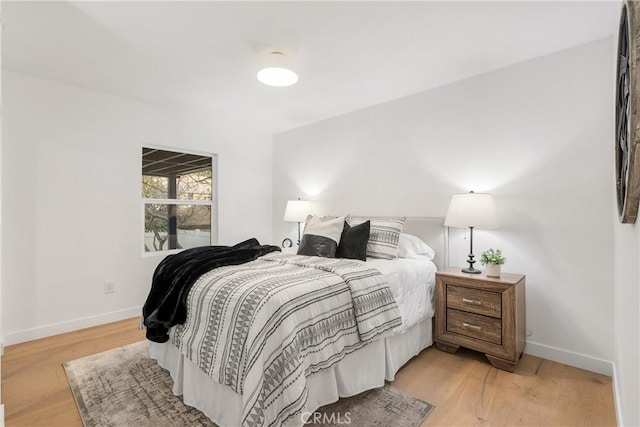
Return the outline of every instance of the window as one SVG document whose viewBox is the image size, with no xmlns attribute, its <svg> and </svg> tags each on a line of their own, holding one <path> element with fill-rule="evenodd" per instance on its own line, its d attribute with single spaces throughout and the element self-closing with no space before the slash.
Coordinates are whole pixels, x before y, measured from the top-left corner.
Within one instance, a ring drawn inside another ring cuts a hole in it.
<svg viewBox="0 0 640 427">
<path fill-rule="evenodd" d="M 144 210 L 144 252 L 169 251 L 209 245 L 215 242 L 214 197 L 215 193 L 214 166 L 215 155 L 200 155 L 149 148 L 142 148 L 142 195 Z"/>
</svg>

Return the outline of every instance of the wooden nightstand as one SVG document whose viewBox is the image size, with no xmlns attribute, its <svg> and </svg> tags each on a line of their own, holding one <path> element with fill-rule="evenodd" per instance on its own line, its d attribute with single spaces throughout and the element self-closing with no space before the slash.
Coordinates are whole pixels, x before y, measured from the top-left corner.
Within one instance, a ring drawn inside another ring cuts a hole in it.
<svg viewBox="0 0 640 427">
<path fill-rule="evenodd" d="M 525 346 L 525 275 L 504 273 L 498 278 L 487 277 L 485 273 L 479 274 L 462 273 L 460 268 L 451 268 L 437 273 L 436 278 L 436 308 L 435 321 L 436 329 L 435 338 L 437 347 L 441 350 L 453 353 L 461 346 L 483 352 L 494 367 L 513 372 Z"/>
</svg>

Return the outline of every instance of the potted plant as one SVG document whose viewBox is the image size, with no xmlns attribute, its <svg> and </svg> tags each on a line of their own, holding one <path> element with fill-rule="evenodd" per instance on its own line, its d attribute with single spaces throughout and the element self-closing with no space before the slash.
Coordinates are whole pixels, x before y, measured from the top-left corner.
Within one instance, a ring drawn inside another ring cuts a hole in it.
<svg viewBox="0 0 640 427">
<path fill-rule="evenodd" d="M 501 271 L 501 265 L 505 263 L 506 258 L 502 256 L 501 249 L 496 249 L 490 248 L 490 249 L 482 253 L 480 258 L 481 264 L 486 266 L 486 275 L 490 277 L 500 277 Z"/>
</svg>

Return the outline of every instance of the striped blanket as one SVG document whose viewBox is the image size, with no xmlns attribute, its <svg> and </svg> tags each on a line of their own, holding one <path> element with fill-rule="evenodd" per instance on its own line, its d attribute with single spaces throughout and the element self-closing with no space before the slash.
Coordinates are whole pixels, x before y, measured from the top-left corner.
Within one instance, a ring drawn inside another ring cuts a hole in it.
<svg viewBox="0 0 640 427">
<path fill-rule="evenodd" d="M 382 274 L 359 261 L 271 253 L 243 265 L 221 267 L 203 275 L 193 286 L 188 296 L 186 322 L 171 328 L 170 340 L 190 360 L 217 382 L 230 387 L 243 397 L 243 426 L 280 425 L 303 411 L 307 396 L 306 378 L 313 373 L 331 366 L 348 354 L 401 325 L 402 321 L 396 303 Z"/>
</svg>

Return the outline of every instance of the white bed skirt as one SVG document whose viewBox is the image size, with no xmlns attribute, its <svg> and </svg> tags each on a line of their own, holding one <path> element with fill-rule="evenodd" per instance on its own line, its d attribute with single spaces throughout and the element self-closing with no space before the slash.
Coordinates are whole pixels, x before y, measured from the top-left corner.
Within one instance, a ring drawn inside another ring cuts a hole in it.
<svg viewBox="0 0 640 427">
<path fill-rule="evenodd" d="M 341 397 L 348 397 L 370 389 L 382 387 L 386 380 L 392 381 L 400 368 L 413 357 L 432 344 L 432 319 L 428 318 L 402 332 L 374 342 L 348 355 L 333 367 L 314 374 L 307 381 L 309 392 L 304 413 L 311 413 L 320 407 L 336 401 Z M 158 364 L 169 371 L 174 382 L 173 391 L 174 395 L 182 395 L 184 403 L 198 409 L 221 427 L 236 427 L 241 425 L 242 398 L 228 387 L 216 383 L 194 364 L 183 356 L 176 347 L 169 343 L 160 344 L 150 341 L 150 357 L 157 360 Z M 291 419 L 288 425 L 301 426 L 307 418 Z"/>
</svg>

